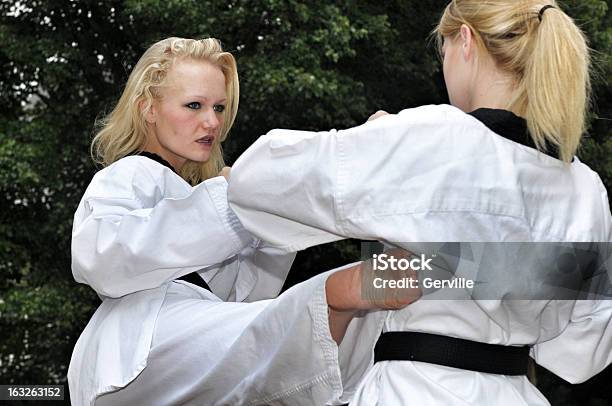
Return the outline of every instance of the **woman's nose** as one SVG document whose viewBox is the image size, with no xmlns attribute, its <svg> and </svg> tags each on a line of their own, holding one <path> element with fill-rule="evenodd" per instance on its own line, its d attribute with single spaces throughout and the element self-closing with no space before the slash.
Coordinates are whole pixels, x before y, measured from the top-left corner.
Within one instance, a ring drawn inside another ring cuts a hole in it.
<svg viewBox="0 0 612 406">
<path fill-rule="evenodd" d="M 203 112 L 202 123 L 205 128 L 207 128 L 215 130 L 218 128 L 220 123 L 216 113 L 213 108 L 209 108 L 211 109 L 207 109 Z"/>
</svg>

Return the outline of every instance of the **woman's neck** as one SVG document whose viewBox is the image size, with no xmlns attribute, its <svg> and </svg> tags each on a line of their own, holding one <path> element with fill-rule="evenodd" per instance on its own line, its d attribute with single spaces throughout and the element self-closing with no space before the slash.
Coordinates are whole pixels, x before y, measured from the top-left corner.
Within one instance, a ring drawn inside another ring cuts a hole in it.
<svg viewBox="0 0 612 406">
<path fill-rule="evenodd" d="M 473 82 L 470 104 L 470 112 L 480 108 L 502 109 L 509 110 L 509 104 L 514 97 L 515 85 L 515 81 L 513 77 L 502 71 L 492 61 L 488 61 L 480 66 L 479 73 Z"/>
</svg>

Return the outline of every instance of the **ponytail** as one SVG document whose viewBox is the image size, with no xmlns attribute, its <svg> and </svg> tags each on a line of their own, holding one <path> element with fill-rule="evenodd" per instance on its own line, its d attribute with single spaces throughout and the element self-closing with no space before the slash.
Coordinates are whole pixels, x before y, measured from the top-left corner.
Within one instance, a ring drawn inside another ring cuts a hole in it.
<svg viewBox="0 0 612 406">
<path fill-rule="evenodd" d="M 446 8 L 438 26 L 435 31 L 440 42 L 442 36 L 451 38 L 457 35 L 463 23 L 472 28 L 476 43 L 489 53 L 501 69 L 515 77 L 516 85 L 513 96 L 506 107 L 526 119 L 530 135 L 539 150 L 554 147 L 563 161 L 570 162 L 577 150 L 584 130 L 590 94 L 590 56 L 585 36 L 570 17 L 559 8 L 554 0 L 489 0 L 485 2 L 477 0 L 452 0 Z"/>
<path fill-rule="evenodd" d="M 551 8 L 545 10 L 534 33 L 533 50 L 525 65 L 524 86 L 521 91 L 525 92 L 527 101 L 525 108 L 525 115 L 530 133 L 539 149 L 544 148 L 547 142 L 556 146 L 561 159 L 566 162 L 570 162 L 579 145 L 581 137 L 585 130 L 586 115 L 590 90 L 589 69 L 590 61 L 586 39 L 583 34 L 570 17 L 558 8 Z"/>
</svg>

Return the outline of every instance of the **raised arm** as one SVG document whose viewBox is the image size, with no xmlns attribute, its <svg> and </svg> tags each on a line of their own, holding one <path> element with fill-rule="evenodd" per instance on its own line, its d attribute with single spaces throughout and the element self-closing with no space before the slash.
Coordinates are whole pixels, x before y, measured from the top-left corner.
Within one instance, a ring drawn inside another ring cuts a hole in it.
<svg viewBox="0 0 612 406">
<path fill-rule="evenodd" d="M 252 239 L 229 208 L 226 196 L 227 183 L 223 177 L 212 178 L 193 188 L 186 184 L 177 184 L 175 179 L 163 178 L 177 176 L 167 171 L 163 172 L 160 179 L 155 179 L 156 174 L 149 173 L 139 160 L 144 158 L 133 157 L 106 169 L 97 174 L 87 191 L 75 215 L 72 238 L 72 269 L 75 280 L 88 284 L 102 296 L 117 297 L 137 291 L 157 287 L 168 281 L 188 273 L 216 264 L 239 253 Z M 160 188 L 175 189 L 169 191 Z"/>
<path fill-rule="evenodd" d="M 273 130 L 259 138 L 233 165 L 228 194 L 231 207 L 247 229 L 257 236 L 286 251 L 294 251 L 343 238 L 382 239 L 389 241 L 438 241 L 441 233 L 433 229 L 424 212 L 448 212 L 447 208 L 457 209 L 466 205 L 453 191 L 461 190 L 468 195 L 480 192 L 473 180 L 479 176 L 480 165 L 487 165 L 492 171 L 501 169 L 492 152 L 496 148 L 486 127 L 452 106 L 424 106 L 403 111 L 396 115 L 386 115 L 357 127 L 339 131 L 315 132 L 284 130 Z M 502 186 L 503 196 L 495 197 L 519 208 L 518 195 L 512 195 L 513 188 Z M 403 227 L 388 227 L 391 216 Z M 479 165 L 464 165 L 478 158 Z M 475 158 L 475 149 L 484 152 Z M 501 173 L 496 179 L 506 182 Z M 447 228 L 445 236 L 452 234 Z"/>
</svg>

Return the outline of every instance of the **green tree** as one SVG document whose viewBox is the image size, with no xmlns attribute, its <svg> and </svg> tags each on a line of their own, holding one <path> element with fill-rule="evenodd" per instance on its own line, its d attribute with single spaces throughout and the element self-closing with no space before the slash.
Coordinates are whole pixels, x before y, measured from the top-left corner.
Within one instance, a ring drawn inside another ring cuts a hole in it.
<svg viewBox="0 0 612 406">
<path fill-rule="evenodd" d="M 105 1 L 7 0 L 0 2 L 0 242 L 0 331 L 0 383 L 63 383 L 74 342 L 98 304 L 98 298 L 88 287 L 75 284 L 70 273 L 70 237 L 73 212 L 95 169 L 87 153 L 96 120 L 113 106 L 136 60 L 153 41 L 169 36 L 218 37 L 238 60 L 242 98 L 237 122 L 225 149 L 230 163 L 260 135 L 276 127 L 320 130 L 352 126 L 361 123 L 378 108 L 392 112 L 422 104 L 447 102 L 436 49 L 426 41 L 447 1 L 441 0 L 350 1 L 236 0 L 223 2 L 208 0 L 109 0 Z M 612 143 L 608 123 L 612 115 L 611 63 L 612 25 L 608 2 L 599 0 L 566 1 L 567 10 L 583 25 L 596 52 L 598 67 L 594 88 L 597 97 L 590 135 L 580 156 L 601 174 L 609 189 L 612 184 Z M 288 284 L 358 257 L 357 241 L 346 241 L 301 252 Z M 552 399 L 557 381 L 545 381 Z"/>
</svg>

